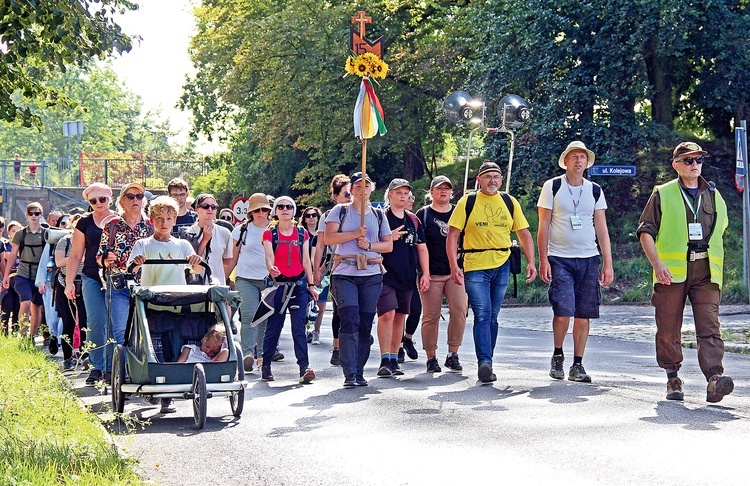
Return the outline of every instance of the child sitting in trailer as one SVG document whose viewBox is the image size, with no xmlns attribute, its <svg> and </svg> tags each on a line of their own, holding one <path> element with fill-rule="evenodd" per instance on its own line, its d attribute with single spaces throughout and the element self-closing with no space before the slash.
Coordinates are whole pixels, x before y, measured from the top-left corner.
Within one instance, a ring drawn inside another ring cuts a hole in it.
<svg viewBox="0 0 750 486">
<path fill-rule="evenodd" d="M 194 363 L 199 362 L 224 362 L 228 360 L 229 356 L 229 352 L 226 342 L 226 335 L 224 330 L 215 326 L 208 330 L 208 331 L 202 339 L 200 346 L 196 345 L 183 345 L 181 353 L 177 361 L 182 362 Z"/>
</svg>

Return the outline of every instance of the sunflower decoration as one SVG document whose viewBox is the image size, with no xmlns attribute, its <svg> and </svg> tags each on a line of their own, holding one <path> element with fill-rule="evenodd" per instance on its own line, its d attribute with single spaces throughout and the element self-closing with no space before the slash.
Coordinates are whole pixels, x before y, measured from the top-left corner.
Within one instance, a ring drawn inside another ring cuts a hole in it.
<svg viewBox="0 0 750 486">
<path fill-rule="evenodd" d="M 367 52 L 359 55 L 353 55 L 348 57 L 345 65 L 345 69 L 348 74 L 355 75 L 362 77 L 369 77 L 377 79 L 382 79 L 386 77 L 388 69 L 388 65 L 376 55 L 372 53 Z"/>
</svg>

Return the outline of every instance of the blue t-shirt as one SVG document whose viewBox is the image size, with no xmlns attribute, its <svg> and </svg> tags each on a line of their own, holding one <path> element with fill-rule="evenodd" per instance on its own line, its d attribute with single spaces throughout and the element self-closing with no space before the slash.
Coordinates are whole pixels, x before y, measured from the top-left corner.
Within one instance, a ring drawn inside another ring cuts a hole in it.
<svg viewBox="0 0 750 486">
<path fill-rule="evenodd" d="M 342 206 L 347 206 L 345 217 L 339 230 L 344 233 L 353 231 L 360 227 L 360 214 L 354 207 L 352 202 L 335 206 L 331 211 L 326 221 L 328 223 L 339 223 Z M 384 215 L 380 221 L 371 206 L 365 215 L 365 225 L 367 229 L 367 240 L 371 242 L 379 242 L 382 237 L 389 236 L 391 232 L 387 219 Z M 342 261 L 332 273 L 333 275 L 366 276 L 381 274 L 380 264 L 368 264 L 366 270 L 358 270 L 356 266 Z M 335 254 L 339 256 L 351 256 L 363 253 L 369 258 L 378 258 L 382 255 L 376 252 L 360 249 L 355 239 L 336 245 Z"/>
</svg>

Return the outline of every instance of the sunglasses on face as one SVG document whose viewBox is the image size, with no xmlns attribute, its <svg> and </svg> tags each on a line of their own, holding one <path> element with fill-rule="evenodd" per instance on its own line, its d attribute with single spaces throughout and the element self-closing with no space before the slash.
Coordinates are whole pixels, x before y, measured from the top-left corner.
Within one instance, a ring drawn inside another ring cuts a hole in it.
<svg viewBox="0 0 750 486">
<path fill-rule="evenodd" d="M 350 198 L 351 197 L 351 193 L 348 191 L 344 193 L 344 197 Z"/>
<path fill-rule="evenodd" d="M 219 207 L 216 205 L 209 204 L 205 203 L 207 204 L 200 204 L 198 207 L 205 210 L 210 210 L 214 211 Z"/>
<path fill-rule="evenodd" d="M 294 207 L 295 206 L 283 204 L 278 204 L 276 207 L 281 210 L 292 210 Z"/>
<path fill-rule="evenodd" d="M 308 213 L 303 216 L 306 218 L 317 218 L 317 214 L 313 213 Z"/>
<path fill-rule="evenodd" d="M 697 157 L 690 157 L 682 159 L 681 160 L 684 164 L 689 166 L 695 164 L 693 163 L 700 165 L 704 163 L 704 158 L 701 156 Z"/>
<path fill-rule="evenodd" d="M 227 221 L 232 221 L 233 217 L 234 216 L 221 216 L 220 219 Z"/>
<path fill-rule="evenodd" d="M 139 201 L 143 200 L 144 196 L 144 194 L 139 194 L 125 194 L 125 196 L 128 200 L 132 201 L 135 199 L 137 199 Z"/>
<path fill-rule="evenodd" d="M 96 205 L 98 200 L 99 203 L 103 203 L 107 202 L 109 198 L 107 197 L 101 196 L 97 198 L 96 197 L 88 200 L 89 204 L 92 206 Z"/>
<path fill-rule="evenodd" d="M 253 210 L 251 212 L 256 214 L 262 212 L 270 212 L 270 209 L 266 208 L 261 208 Z"/>
<path fill-rule="evenodd" d="M 27 212 L 27 215 L 30 216 L 41 216 L 42 212 Z"/>
</svg>

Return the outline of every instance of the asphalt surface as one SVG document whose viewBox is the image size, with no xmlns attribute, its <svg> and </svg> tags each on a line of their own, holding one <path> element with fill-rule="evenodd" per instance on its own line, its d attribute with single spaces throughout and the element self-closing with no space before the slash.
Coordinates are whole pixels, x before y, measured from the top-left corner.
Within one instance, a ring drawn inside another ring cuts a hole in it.
<svg viewBox="0 0 750 486">
<path fill-rule="evenodd" d="M 125 415 L 147 423 L 129 432 L 119 420 L 108 426 L 123 453 L 139 460 L 142 475 L 155 483 L 169 485 L 218 483 L 263 485 L 372 484 L 410 485 L 481 482 L 531 484 L 685 485 L 698 484 L 746 485 L 748 481 L 743 466 L 750 443 L 750 355 L 726 353 L 725 373 L 735 378 L 735 391 L 718 404 L 705 403 L 705 381 L 698 368 L 695 349 L 686 349 L 683 371 L 685 402 L 665 401 L 666 377 L 655 363 L 653 344 L 653 311 L 650 307 L 603 307 L 602 318 L 593 325 L 584 363 L 594 382 L 588 384 L 551 380 L 548 375 L 552 343 L 549 308 L 510 308 L 500 311 L 501 330 L 494 358 L 498 381 L 491 385 L 478 384 L 470 324 L 460 353 L 465 371 L 427 374 L 423 351 L 418 360 L 405 362 L 403 378 L 375 378 L 379 353 L 375 345 L 365 374 L 371 385 L 343 390 L 341 368 L 330 366 L 330 313 L 325 319 L 322 346 L 309 346 L 311 365 L 319 376 L 311 385 L 299 385 L 288 326 L 282 335 L 281 348 L 287 359 L 272 366 L 276 382 L 262 383 L 257 370 L 250 374 L 244 414 L 233 418 L 226 398 L 209 399 L 206 428 L 194 430 L 191 402 L 178 401 L 176 414 L 160 415 L 157 407 L 135 397 L 126 402 Z M 85 404 L 105 417 L 109 398 L 82 384 L 86 374 L 71 377 Z M 731 313 L 721 317 L 726 326 L 748 326 L 749 314 Z M 444 358 L 445 336 L 443 323 L 438 356 Z M 566 359 L 572 359 L 571 337 L 565 344 Z"/>
</svg>

